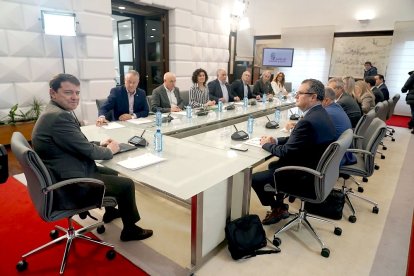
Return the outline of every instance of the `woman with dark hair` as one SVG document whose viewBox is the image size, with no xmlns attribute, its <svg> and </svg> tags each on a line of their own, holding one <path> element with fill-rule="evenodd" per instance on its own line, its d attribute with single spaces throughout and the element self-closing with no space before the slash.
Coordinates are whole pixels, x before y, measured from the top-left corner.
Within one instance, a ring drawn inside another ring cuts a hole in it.
<svg viewBox="0 0 414 276">
<path fill-rule="evenodd" d="M 288 93 L 285 87 L 285 76 L 283 72 L 278 72 L 274 77 L 271 83 L 272 88 L 275 95 L 278 96 L 284 96 L 288 95 Z"/>
<path fill-rule="evenodd" d="M 207 72 L 204 69 L 200 68 L 194 71 L 192 75 L 192 79 L 193 85 L 190 89 L 189 92 L 189 105 L 194 108 L 205 106 L 210 106 L 215 105 L 215 101 L 213 100 L 209 100 L 209 93 L 208 88 L 206 85 L 208 78 Z"/>
<path fill-rule="evenodd" d="M 414 71 L 410 71 L 408 74 L 411 76 L 409 77 L 404 85 L 401 90 L 403 93 L 407 93 L 406 99 L 406 103 L 410 106 L 411 112 L 411 119 L 408 124 L 409 129 L 413 129 L 411 132 L 413 135 L 414 133 L 414 87 Z"/>
</svg>

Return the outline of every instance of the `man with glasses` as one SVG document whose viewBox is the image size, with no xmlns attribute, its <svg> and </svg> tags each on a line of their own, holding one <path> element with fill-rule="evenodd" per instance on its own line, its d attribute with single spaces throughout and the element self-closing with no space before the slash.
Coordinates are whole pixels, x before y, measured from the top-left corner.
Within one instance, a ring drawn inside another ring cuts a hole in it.
<svg viewBox="0 0 414 276">
<path fill-rule="evenodd" d="M 275 186 L 274 177 L 273 176 L 275 169 L 286 166 L 302 166 L 315 169 L 323 153 L 329 144 L 335 140 L 336 132 L 335 128 L 328 114 L 321 104 L 325 93 L 324 85 L 320 81 L 313 79 L 306 79 L 301 84 L 296 95 L 296 105 L 300 110 L 304 112 L 304 117 L 300 119 L 292 131 L 290 137 L 284 137 L 274 138 L 270 136 L 262 136 L 260 143 L 263 148 L 279 158 L 278 162 L 272 162 L 269 166 L 268 170 L 260 172 L 254 174 L 252 180 L 252 186 L 263 206 L 270 206 L 271 210 L 261 222 L 265 225 L 272 224 L 289 217 L 288 206 L 283 203 L 285 196 L 283 193 L 266 192 L 263 188 L 267 185 Z M 295 172 L 294 174 L 282 173 L 275 174 L 276 183 L 279 188 L 290 183 L 300 182 L 301 194 L 305 193 L 311 196 L 314 195 L 313 181 L 313 177 L 306 173 L 302 174 Z M 292 187 L 288 189 L 292 192 Z"/>
</svg>

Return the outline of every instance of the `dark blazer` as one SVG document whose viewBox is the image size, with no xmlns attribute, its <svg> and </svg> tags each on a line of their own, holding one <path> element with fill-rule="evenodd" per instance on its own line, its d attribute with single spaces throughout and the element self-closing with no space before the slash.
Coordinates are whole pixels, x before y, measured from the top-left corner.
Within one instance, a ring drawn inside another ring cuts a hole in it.
<svg viewBox="0 0 414 276">
<path fill-rule="evenodd" d="M 218 79 L 215 80 L 208 83 L 209 95 L 210 100 L 212 100 L 216 101 L 217 104 L 218 100 L 218 99 L 223 98 L 223 94 L 221 88 L 220 83 Z M 229 84 L 226 82 L 225 86 L 226 86 L 229 96 L 229 102 L 233 102 L 234 101 L 234 97 L 231 92 L 231 88 Z"/>
<path fill-rule="evenodd" d="M 109 148 L 101 147 L 89 142 L 82 132 L 78 122 L 71 113 L 63 109 L 51 100 L 38 119 L 33 130 L 32 137 L 32 141 L 34 149 L 42 160 L 53 176 L 55 181 L 80 177 L 92 177 L 97 170 L 94 160 L 107 160 L 112 158 L 113 154 Z"/>
<path fill-rule="evenodd" d="M 164 86 L 164 83 L 153 90 L 151 98 L 151 110 L 152 112 L 156 112 L 159 107 L 162 113 L 171 112 L 171 107 L 167 92 Z M 182 110 L 184 107 L 184 103 L 181 97 L 179 92 L 179 88 L 175 87 L 174 90 L 174 94 L 177 100 L 177 106 L 181 108 Z"/>
<path fill-rule="evenodd" d="M 355 99 L 354 99 L 348 94 L 344 92 L 337 102 L 343 109 L 348 116 L 351 122 L 352 127 L 354 129 L 362 115 L 361 110 L 358 104 Z"/>
<path fill-rule="evenodd" d="M 253 92 L 252 92 L 254 96 L 255 97 L 259 95 L 261 96 L 266 93 L 267 94 L 274 94 L 273 90 L 269 81 L 266 81 L 265 84 L 262 80 L 262 78 L 260 78 L 254 83 Z"/>
<path fill-rule="evenodd" d="M 231 92 L 230 92 L 233 98 L 235 97 L 239 97 L 241 101 L 244 97 L 244 85 L 242 80 L 240 79 L 238 79 L 233 82 L 230 87 Z M 255 98 L 252 93 L 251 88 L 250 90 L 250 85 L 247 85 L 248 94 L 248 98 Z"/>
<path fill-rule="evenodd" d="M 369 70 L 365 71 L 367 70 L 364 70 L 364 78 L 369 76 L 373 76 L 377 75 L 377 68 L 372 66 Z"/>
<path fill-rule="evenodd" d="M 320 104 L 311 108 L 302 119 L 300 119 L 292 131 L 291 136 L 278 138 L 278 145 L 268 143 L 263 145 L 262 148 L 268 151 L 273 155 L 279 157 L 279 160 L 277 161 L 278 167 L 292 165 L 303 166 L 311 168 L 316 168 L 320 158 L 327 147 L 331 142 L 335 141 L 336 135 L 336 131 L 332 121 L 325 109 Z"/>
<path fill-rule="evenodd" d="M 384 100 L 389 100 L 389 91 L 385 83 L 383 83 L 379 86 L 378 87 L 382 93 L 384 97 Z"/>
<path fill-rule="evenodd" d="M 119 120 L 119 117 L 124 114 L 129 114 L 129 104 L 127 91 L 125 86 L 117 86 L 119 87 L 112 88 L 105 104 L 100 108 L 99 112 L 99 116 L 107 114 L 112 109 L 114 113 L 115 120 Z M 147 117 L 149 112 L 148 104 L 146 98 L 146 93 L 144 90 L 137 88 L 136 92 L 134 96 L 134 102 L 133 111 L 137 118 L 142 117 Z"/>
<path fill-rule="evenodd" d="M 376 87 L 374 86 L 372 90 L 373 93 L 375 97 L 375 103 L 376 105 L 379 101 L 380 102 L 384 101 L 384 96 L 380 90 Z"/>
</svg>

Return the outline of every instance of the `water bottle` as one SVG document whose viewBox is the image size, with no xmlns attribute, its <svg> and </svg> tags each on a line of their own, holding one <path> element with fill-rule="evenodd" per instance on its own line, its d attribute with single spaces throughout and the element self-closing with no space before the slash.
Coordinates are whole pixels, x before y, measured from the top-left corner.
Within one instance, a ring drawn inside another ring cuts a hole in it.
<svg viewBox="0 0 414 276">
<path fill-rule="evenodd" d="M 265 103 L 266 103 L 267 97 L 266 93 L 263 93 L 262 102 Z"/>
<path fill-rule="evenodd" d="M 249 116 L 247 122 L 247 131 L 249 135 L 250 137 L 253 132 L 254 118 L 254 117 L 250 115 Z"/>
<path fill-rule="evenodd" d="M 223 104 L 222 101 L 218 100 L 218 112 L 222 112 L 223 108 Z"/>
<path fill-rule="evenodd" d="M 186 107 L 186 117 L 188 118 L 192 118 L 192 108 L 190 105 Z"/>
<path fill-rule="evenodd" d="M 160 129 L 157 129 L 156 133 L 154 135 L 154 150 L 157 152 L 162 152 L 163 148 L 163 141 L 162 134 Z"/>
<path fill-rule="evenodd" d="M 275 122 L 278 123 L 280 122 L 280 114 L 281 116 L 280 111 L 280 109 L 278 108 L 277 107 L 274 114 L 275 118 Z"/>
<path fill-rule="evenodd" d="M 159 129 L 161 127 L 162 123 L 162 114 L 160 110 L 160 108 L 158 108 L 156 114 L 156 125 Z"/>
<path fill-rule="evenodd" d="M 248 105 L 248 99 L 246 95 L 243 99 L 243 105 L 246 109 Z"/>
</svg>

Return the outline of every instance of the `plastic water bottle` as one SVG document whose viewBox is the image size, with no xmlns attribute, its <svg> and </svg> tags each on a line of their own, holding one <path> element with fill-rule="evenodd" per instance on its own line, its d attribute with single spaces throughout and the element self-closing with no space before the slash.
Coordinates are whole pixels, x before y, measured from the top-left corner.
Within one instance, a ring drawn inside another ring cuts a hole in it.
<svg viewBox="0 0 414 276">
<path fill-rule="evenodd" d="M 267 100 L 267 96 L 266 93 L 263 93 L 262 101 L 264 105 L 265 104 Z"/>
<path fill-rule="evenodd" d="M 186 108 L 186 117 L 188 118 L 192 118 L 192 108 L 189 104 Z"/>
<path fill-rule="evenodd" d="M 159 129 L 161 127 L 162 123 L 162 114 L 159 108 L 158 107 L 156 114 L 156 125 Z"/>
<path fill-rule="evenodd" d="M 156 133 L 154 135 L 154 150 L 157 152 L 162 152 L 163 148 L 163 139 L 162 134 L 160 129 L 157 129 Z"/>
<path fill-rule="evenodd" d="M 243 105 L 246 109 L 248 105 L 248 99 L 246 95 L 243 99 Z"/>
<path fill-rule="evenodd" d="M 274 114 L 275 118 L 275 122 L 278 123 L 280 122 L 280 114 L 281 116 L 280 111 L 280 109 L 278 108 L 277 107 Z"/>
<path fill-rule="evenodd" d="M 222 101 L 219 100 L 218 103 L 218 112 L 222 112 L 223 110 L 223 105 Z"/>
<path fill-rule="evenodd" d="M 247 123 L 247 131 L 249 135 L 250 137 L 253 132 L 254 121 L 254 117 L 250 115 L 248 118 Z"/>
</svg>

